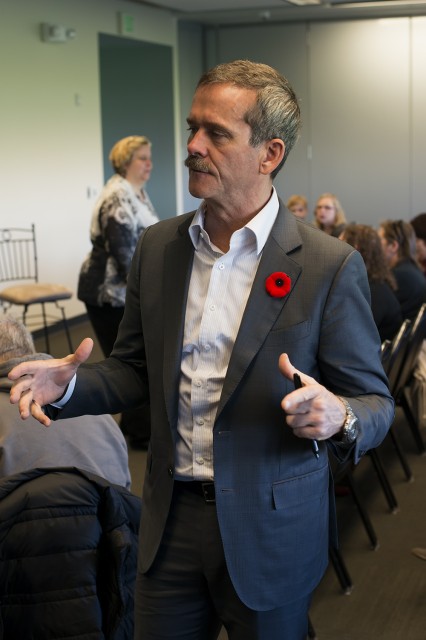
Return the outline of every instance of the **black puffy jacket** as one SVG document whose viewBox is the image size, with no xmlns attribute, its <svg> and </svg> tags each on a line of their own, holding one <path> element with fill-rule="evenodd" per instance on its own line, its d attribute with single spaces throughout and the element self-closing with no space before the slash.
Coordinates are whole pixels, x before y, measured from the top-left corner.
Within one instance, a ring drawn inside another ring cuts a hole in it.
<svg viewBox="0 0 426 640">
<path fill-rule="evenodd" d="M 133 622 L 134 590 L 137 562 L 137 540 L 141 507 L 141 499 L 122 487 L 110 484 L 98 476 L 71 467 L 52 469 L 37 469 L 7 477 L 0 481 L 0 640 L 83 640 L 131 640 L 133 636 Z"/>
</svg>

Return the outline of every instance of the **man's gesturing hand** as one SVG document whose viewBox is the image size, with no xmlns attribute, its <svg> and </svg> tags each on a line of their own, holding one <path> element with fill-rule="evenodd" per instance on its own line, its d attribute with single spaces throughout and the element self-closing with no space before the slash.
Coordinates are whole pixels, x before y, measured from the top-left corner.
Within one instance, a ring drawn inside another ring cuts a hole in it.
<svg viewBox="0 0 426 640">
<path fill-rule="evenodd" d="M 341 431 L 346 417 L 346 409 L 341 400 L 321 385 L 313 378 L 297 370 L 291 363 L 286 353 L 280 355 L 279 362 L 279 369 L 286 378 L 292 380 L 294 373 L 299 373 L 304 387 L 287 394 L 282 400 L 281 405 L 286 414 L 286 420 L 296 436 L 304 438 L 313 438 L 319 440 L 324 440 L 329 438 Z"/>
<path fill-rule="evenodd" d="M 20 363 L 10 371 L 8 376 L 10 380 L 14 381 L 10 393 L 10 400 L 12 404 L 19 404 L 19 410 L 22 419 L 26 419 L 31 415 L 45 426 L 49 426 L 51 421 L 44 413 L 41 406 L 54 402 L 63 395 L 66 388 L 80 365 L 88 359 L 93 348 L 93 340 L 86 337 L 80 344 L 74 353 L 60 359 L 35 360 Z"/>
</svg>

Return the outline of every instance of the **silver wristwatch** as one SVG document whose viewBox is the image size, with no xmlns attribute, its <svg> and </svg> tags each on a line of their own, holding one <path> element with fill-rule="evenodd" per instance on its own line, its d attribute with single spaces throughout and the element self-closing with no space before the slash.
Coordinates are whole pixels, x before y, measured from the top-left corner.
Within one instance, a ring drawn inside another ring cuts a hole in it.
<svg viewBox="0 0 426 640">
<path fill-rule="evenodd" d="M 356 439 L 359 431 L 358 424 L 358 419 L 354 413 L 351 407 L 346 399 L 338 395 L 339 398 L 345 406 L 346 410 L 346 418 L 343 426 L 341 442 L 345 444 L 349 444 L 353 443 Z"/>
</svg>

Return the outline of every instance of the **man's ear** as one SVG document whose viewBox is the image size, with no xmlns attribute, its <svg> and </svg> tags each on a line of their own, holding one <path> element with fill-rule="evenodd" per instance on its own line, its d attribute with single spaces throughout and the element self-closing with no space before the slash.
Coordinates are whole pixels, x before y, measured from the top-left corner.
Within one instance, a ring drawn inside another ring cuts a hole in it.
<svg viewBox="0 0 426 640">
<path fill-rule="evenodd" d="M 263 150 L 263 154 L 260 159 L 260 173 L 266 175 L 271 174 L 279 165 L 283 159 L 285 151 L 285 144 L 281 139 L 275 138 L 264 143 Z"/>
</svg>

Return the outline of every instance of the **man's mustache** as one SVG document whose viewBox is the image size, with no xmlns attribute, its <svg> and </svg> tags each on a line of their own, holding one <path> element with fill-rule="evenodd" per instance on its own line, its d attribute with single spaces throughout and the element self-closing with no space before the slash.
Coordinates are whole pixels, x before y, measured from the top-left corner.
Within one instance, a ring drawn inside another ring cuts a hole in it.
<svg viewBox="0 0 426 640">
<path fill-rule="evenodd" d="M 186 159 L 184 163 L 187 168 L 191 170 L 199 171 L 207 173 L 209 172 L 209 165 L 203 159 L 196 156 L 189 155 Z"/>
</svg>

